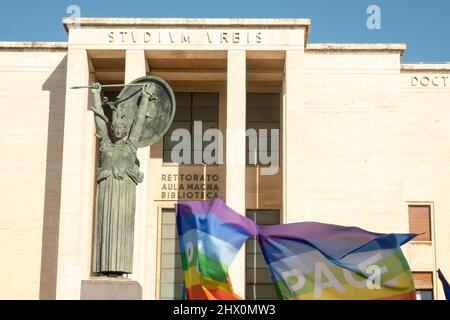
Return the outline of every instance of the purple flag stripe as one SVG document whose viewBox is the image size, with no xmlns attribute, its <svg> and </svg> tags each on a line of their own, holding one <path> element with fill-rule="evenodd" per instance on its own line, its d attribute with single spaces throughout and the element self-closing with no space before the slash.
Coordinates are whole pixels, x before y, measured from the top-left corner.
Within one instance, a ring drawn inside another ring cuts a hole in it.
<svg viewBox="0 0 450 320">
<path fill-rule="evenodd" d="M 212 215 L 219 219 L 222 223 L 234 228 L 242 233 L 247 234 L 251 236 L 256 236 L 259 232 L 259 228 L 253 221 L 246 217 L 239 214 L 230 208 L 219 198 L 215 198 L 209 205 L 202 204 L 201 202 L 195 201 L 189 201 L 183 202 L 176 207 L 178 208 L 177 212 L 180 216 L 196 214 L 203 215 Z"/>
</svg>

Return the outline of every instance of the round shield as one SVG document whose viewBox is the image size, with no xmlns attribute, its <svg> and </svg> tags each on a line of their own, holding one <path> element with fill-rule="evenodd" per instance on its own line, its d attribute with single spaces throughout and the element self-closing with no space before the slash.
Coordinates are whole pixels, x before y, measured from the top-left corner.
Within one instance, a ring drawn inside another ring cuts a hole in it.
<svg viewBox="0 0 450 320">
<path fill-rule="evenodd" d="M 133 122 L 142 99 L 142 89 L 144 84 L 152 82 L 156 85 L 154 96 L 158 99 L 152 103 L 156 103 L 156 114 L 151 117 L 146 117 L 146 119 L 138 142 L 137 147 L 146 147 L 158 141 L 169 129 L 173 121 L 176 109 L 176 103 L 174 94 L 170 86 L 165 81 L 158 77 L 152 76 L 144 76 L 133 81 L 123 89 L 117 98 L 119 102 L 118 108 L 122 110 L 130 121 Z"/>
</svg>

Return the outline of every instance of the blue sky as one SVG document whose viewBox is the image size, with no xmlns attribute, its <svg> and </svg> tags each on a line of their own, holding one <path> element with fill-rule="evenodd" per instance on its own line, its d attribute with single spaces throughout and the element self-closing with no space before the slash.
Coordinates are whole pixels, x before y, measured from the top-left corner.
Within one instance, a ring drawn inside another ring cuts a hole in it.
<svg viewBox="0 0 450 320">
<path fill-rule="evenodd" d="M 0 3 L 0 41 L 66 41 L 66 34 L 61 24 L 61 19 L 71 15 L 65 12 L 69 5 L 79 5 L 82 17 L 172 17 L 213 18 L 245 17 L 250 18 L 310 18 L 312 22 L 309 41 L 313 43 L 406 43 L 408 48 L 403 59 L 404 62 L 450 62 L 450 0 L 409 1 L 405 0 L 338 0 L 334 1 L 316 0 L 218 0 L 125 0 L 121 1 L 103 0 L 85 0 L 31 1 L 19 0 L 11 1 L 5 0 Z M 381 30 L 369 30 L 365 24 L 369 16 L 366 12 L 368 5 L 378 5 L 381 10 Z"/>
</svg>

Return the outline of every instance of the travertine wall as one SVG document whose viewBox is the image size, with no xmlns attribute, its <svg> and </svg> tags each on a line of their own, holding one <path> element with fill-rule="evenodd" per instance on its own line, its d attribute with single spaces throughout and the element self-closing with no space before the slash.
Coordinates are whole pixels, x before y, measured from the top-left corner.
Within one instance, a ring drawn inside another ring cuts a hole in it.
<svg viewBox="0 0 450 320">
<path fill-rule="evenodd" d="M 59 205 L 62 155 L 62 136 L 64 128 L 66 66 L 66 54 L 64 50 L 51 48 L 44 49 L 22 48 L 16 50 L 0 48 L 0 165 L 2 169 L 0 173 L 0 196 L 0 299 L 25 299 L 52 298 L 56 284 L 56 261 L 58 249 Z"/>
</svg>

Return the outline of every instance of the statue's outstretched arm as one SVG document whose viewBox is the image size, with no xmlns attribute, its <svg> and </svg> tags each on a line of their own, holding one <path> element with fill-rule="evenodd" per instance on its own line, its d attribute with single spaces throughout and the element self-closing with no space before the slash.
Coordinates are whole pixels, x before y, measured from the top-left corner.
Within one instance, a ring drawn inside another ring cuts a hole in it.
<svg viewBox="0 0 450 320">
<path fill-rule="evenodd" d="M 156 101 L 157 99 L 154 94 L 156 89 L 155 83 L 151 83 L 143 86 L 142 93 L 142 99 L 136 115 L 136 117 L 131 129 L 130 133 L 129 140 L 133 145 L 136 145 L 141 135 L 144 125 L 146 117 L 154 117 L 156 113 Z"/>
<path fill-rule="evenodd" d="M 103 104 L 100 93 L 101 93 L 101 87 L 99 83 L 94 83 L 91 90 L 94 96 L 94 106 L 90 107 L 90 110 L 94 112 L 95 117 L 96 131 L 96 135 L 100 140 L 105 141 L 111 141 L 108 135 L 108 131 L 107 126 L 108 120 L 104 113 L 103 108 Z"/>
</svg>

